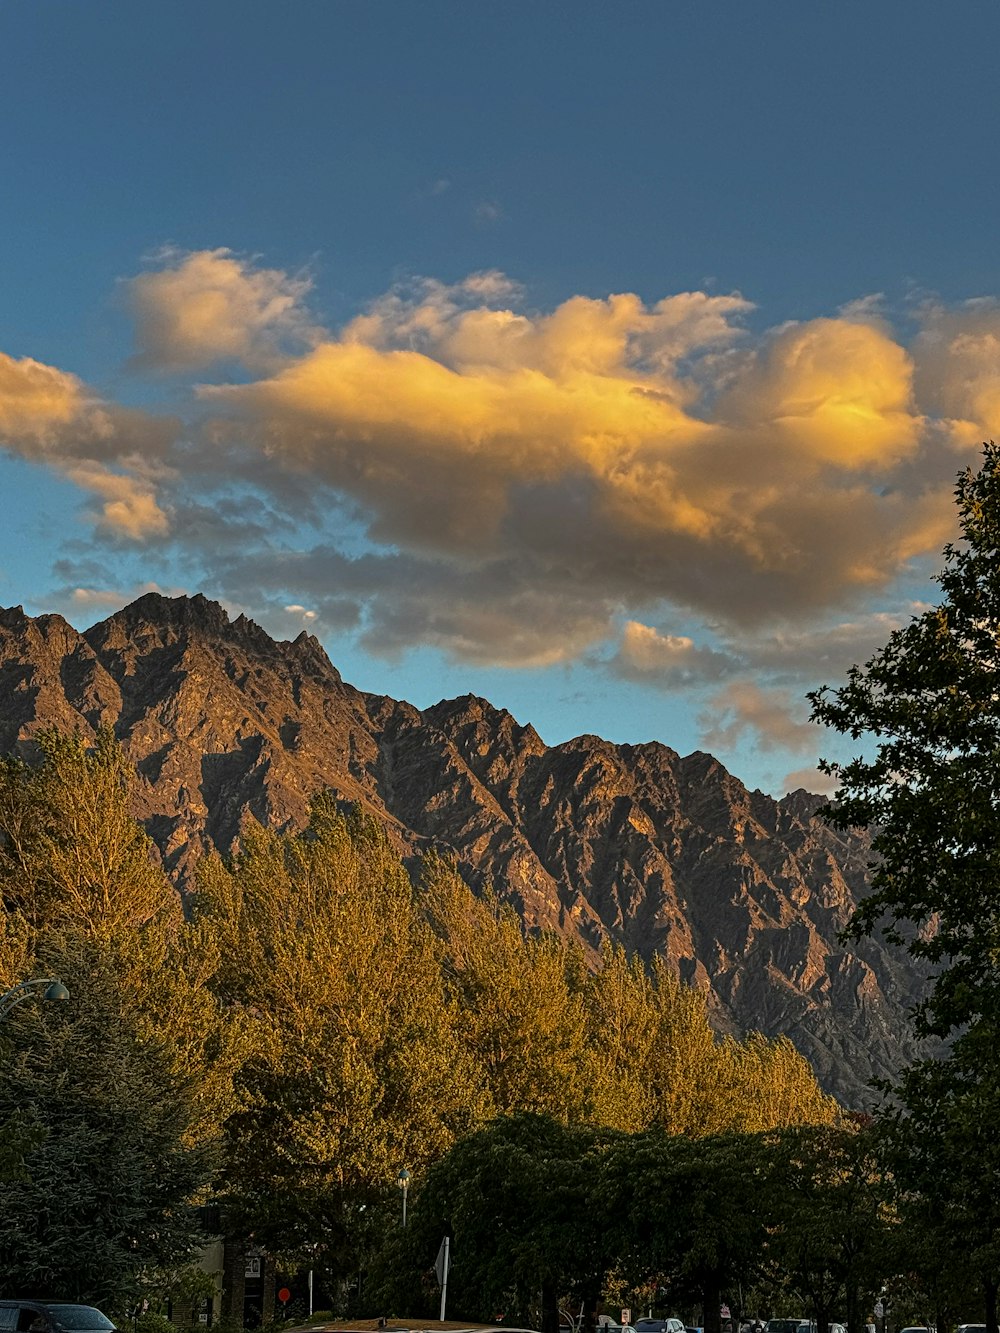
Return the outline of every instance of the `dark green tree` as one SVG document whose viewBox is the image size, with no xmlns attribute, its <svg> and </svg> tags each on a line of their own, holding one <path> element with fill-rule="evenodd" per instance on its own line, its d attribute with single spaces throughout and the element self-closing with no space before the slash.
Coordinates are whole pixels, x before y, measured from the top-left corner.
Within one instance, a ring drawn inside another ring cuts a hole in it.
<svg viewBox="0 0 1000 1333">
<path fill-rule="evenodd" d="M 823 813 L 836 827 L 872 829 L 871 890 L 859 907 L 851 928 L 856 939 L 879 928 L 935 967 L 934 987 L 919 1016 L 923 1030 L 942 1037 L 985 1020 L 995 1026 L 1000 1015 L 1000 764 L 1000 448 L 986 445 L 982 469 L 961 474 L 956 491 L 962 539 L 945 547 L 945 567 L 938 577 L 944 599 L 891 634 L 886 645 L 863 666 L 853 666 L 840 689 L 822 688 L 811 695 L 814 719 L 854 738 L 871 737 L 877 742 L 875 757 L 822 765 L 838 782 L 836 797 Z"/>
<path fill-rule="evenodd" d="M 824 766 L 840 784 L 825 816 L 838 828 L 867 827 L 873 831 L 872 891 L 860 905 L 850 930 L 857 939 L 878 929 L 928 963 L 934 975 L 930 993 L 915 1015 L 919 1033 L 953 1040 L 945 1058 L 916 1063 L 901 1079 L 895 1129 L 899 1149 L 898 1170 L 921 1195 L 931 1216 L 950 1216 L 975 1246 L 989 1333 L 997 1333 L 997 1292 L 1000 1273 L 1000 1219 L 995 1202 L 1000 1171 L 996 1088 L 1000 1082 L 1000 541 L 1000 448 L 986 444 L 981 466 L 959 476 L 956 493 L 961 539 L 945 547 L 941 602 L 899 629 L 864 666 L 853 666 L 843 687 L 813 693 L 813 718 L 854 738 L 873 737 L 875 757 Z"/>
<path fill-rule="evenodd" d="M 544 1333 L 557 1333 L 560 1299 L 582 1303 L 592 1326 L 608 1272 L 616 1260 L 610 1215 L 601 1202 L 601 1161 L 611 1135 L 582 1126 L 566 1126 L 549 1117 L 527 1112 L 499 1120 L 460 1141 L 430 1169 L 415 1199 L 407 1234 L 390 1252 L 398 1269 L 391 1275 L 384 1261 L 371 1295 L 389 1306 L 423 1298 L 427 1314 L 438 1290 L 426 1278 L 445 1233 L 453 1245 L 454 1265 L 449 1285 L 449 1307 L 467 1317 L 532 1325 L 537 1318 Z"/>
<path fill-rule="evenodd" d="M 0 1123 L 17 1113 L 30 1116 L 37 1135 L 22 1151 L 23 1169 L 4 1185 L 0 1225 L 0 1291 L 4 1296 L 53 1294 L 97 1304 L 112 1311 L 124 1311 L 142 1288 L 145 1271 L 171 1267 L 190 1256 L 200 1240 L 193 1203 L 211 1177 L 212 1155 L 207 1143 L 191 1144 L 187 1135 L 196 1118 L 197 1089 L 179 1078 L 163 1044 L 147 1035 L 106 954 L 95 941 L 76 936 L 48 942 L 41 962 L 68 983 L 72 997 L 66 1004 L 24 1005 L 5 1024 L 0 1055 Z"/>
<path fill-rule="evenodd" d="M 726 1300 L 738 1320 L 741 1290 L 749 1288 L 760 1273 L 765 1257 L 766 1232 L 774 1210 L 770 1195 L 775 1180 L 773 1143 L 764 1135 L 728 1134 L 692 1139 L 655 1130 L 623 1140 L 609 1154 L 605 1170 L 610 1217 L 615 1218 L 615 1245 L 624 1271 L 635 1287 L 649 1282 L 667 1288 L 675 1298 L 695 1299 L 702 1307 L 705 1333 L 719 1333 L 721 1303 Z"/>
<path fill-rule="evenodd" d="M 785 1277 L 821 1333 L 826 1333 L 829 1323 L 846 1315 L 849 1333 L 862 1333 L 865 1312 L 885 1275 L 892 1271 L 894 1228 L 891 1185 L 883 1166 L 879 1136 L 874 1125 L 849 1121 L 835 1126 L 806 1126 L 786 1130 L 775 1137 L 772 1170 L 780 1187 L 770 1189 L 773 1211 L 768 1246 L 771 1264 Z"/>
</svg>

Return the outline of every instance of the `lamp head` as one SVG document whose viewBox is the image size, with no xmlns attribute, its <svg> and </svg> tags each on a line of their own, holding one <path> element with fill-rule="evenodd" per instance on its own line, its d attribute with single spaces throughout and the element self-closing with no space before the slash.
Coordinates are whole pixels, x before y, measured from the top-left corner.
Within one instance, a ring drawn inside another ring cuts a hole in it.
<svg viewBox="0 0 1000 1333">
<path fill-rule="evenodd" d="M 43 994 L 44 1001 L 67 1001 L 70 997 L 70 993 L 67 987 L 59 980 L 54 980 L 46 989 Z"/>
</svg>

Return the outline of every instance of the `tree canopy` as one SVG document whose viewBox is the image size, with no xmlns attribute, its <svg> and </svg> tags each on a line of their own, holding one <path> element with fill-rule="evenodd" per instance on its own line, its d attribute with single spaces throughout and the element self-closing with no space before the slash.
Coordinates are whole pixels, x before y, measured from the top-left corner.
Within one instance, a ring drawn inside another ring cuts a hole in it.
<svg viewBox="0 0 1000 1333">
<path fill-rule="evenodd" d="M 964 1238 L 964 1252 L 983 1284 L 988 1333 L 997 1333 L 997 1296 L 1000 1279 L 1000 1213 L 997 1206 L 1000 1154 L 995 1133 L 1000 1081 L 1000 448 L 986 444 L 980 468 L 961 473 L 955 489 L 961 538 L 945 547 L 940 601 L 897 630 L 867 663 L 852 668 L 843 687 L 818 690 L 812 697 L 814 718 L 856 739 L 871 738 L 875 755 L 825 767 L 838 779 L 838 790 L 824 814 L 836 826 L 872 829 L 871 893 L 860 905 L 851 927 L 855 938 L 879 929 L 932 967 L 930 995 L 916 1013 L 918 1030 L 950 1042 L 941 1059 L 921 1059 L 903 1073 L 887 1118 L 894 1144 L 894 1172 L 905 1200 L 918 1201 L 933 1224 Z"/>
</svg>

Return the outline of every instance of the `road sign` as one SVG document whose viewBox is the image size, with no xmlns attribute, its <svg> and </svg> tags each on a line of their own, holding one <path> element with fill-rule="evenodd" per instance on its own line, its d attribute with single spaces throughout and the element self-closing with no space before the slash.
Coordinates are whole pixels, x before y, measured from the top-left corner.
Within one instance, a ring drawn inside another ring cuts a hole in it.
<svg viewBox="0 0 1000 1333">
<path fill-rule="evenodd" d="M 631 1312 L 630 1308 L 622 1308 L 621 1313 L 621 1325 L 631 1325 Z"/>
<path fill-rule="evenodd" d="M 277 1294 L 278 1299 L 283 1305 L 288 1303 L 291 1298 L 292 1292 L 286 1287 L 282 1287 Z"/>
<path fill-rule="evenodd" d="M 449 1238 L 445 1237 L 441 1242 L 435 1264 L 435 1269 L 438 1285 L 442 1287 L 446 1284 L 451 1260 Z"/>
<path fill-rule="evenodd" d="M 885 1308 L 882 1300 L 877 1300 L 874 1307 L 875 1317 L 879 1319 L 884 1318 Z"/>
<path fill-rule="evenodd" d="M 720 1317 L 723 1319 L 728 1319 L 731 1317 L 730 1312 L 730 1308 L 727 1304 L 723 1304 L 720 1309 Z"/>
</svg>

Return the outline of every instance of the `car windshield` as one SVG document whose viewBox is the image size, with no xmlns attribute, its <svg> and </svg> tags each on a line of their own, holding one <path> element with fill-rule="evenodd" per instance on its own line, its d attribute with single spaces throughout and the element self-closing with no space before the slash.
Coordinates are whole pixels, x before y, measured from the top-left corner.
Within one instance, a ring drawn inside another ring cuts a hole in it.
<svg viewBox="0 0 1000 1333">
<path fill-rule="evenodd" d="M 114 1328 L 113 1323 L 97 1309 L 86 1305 L 60 1304 L 46 1307 L 52 1321 L 61 1328 L 69 1330 L 83 1330 L 96 1333 L 106 1333 Z"/>
<path fill-rule="evenodd" d="M 802 1321 L 797 1319 L 771 1319 L 767 1325 L 767 1333 L 798 1333 L 799 1328 L 802 1327 Z"/>
</svg>

